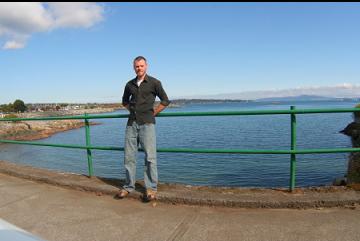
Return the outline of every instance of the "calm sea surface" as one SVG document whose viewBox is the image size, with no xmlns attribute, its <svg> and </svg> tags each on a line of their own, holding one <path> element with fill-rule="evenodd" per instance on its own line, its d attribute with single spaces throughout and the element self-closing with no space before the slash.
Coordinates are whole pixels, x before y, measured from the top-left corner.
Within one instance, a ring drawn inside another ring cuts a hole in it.
<svg viewBox="0 0 360 241">
<path fill-rule="evenodd" d="M 261 116 L 231 116 L 209 117 L 157 117 L 157 148 L 213 148 L 236 149 L 290 149 L 290 115 L 265 115 Z M 211 154 L 194 154 L 158 153 L 159 182 L 178 183 L 196 185 L 227 186 L 256 187 L 287 187 L 289 183 L 290 155 Z M 2 144 L 0 148 L 0 159 L 49 169 L 76 173 L 87 174 L 87 159 L 85 150 L 78 150 L 20 145 Z M 332 148 L 351 147 L 351 143 L 349 138 L 339 133 L 352 119 L 352 113 L 336 113 L 334 114 L 317 114 L 297 115 L 297 148 Z M 297 186 L 315 186 L 331 184 L 334 178 L 344 176 L 347 167 L 348 153 L 338 154 L 319 154 L 297 155 L 297 171 L 296 182 Z M 300 102 L 278 104 L 264 103 L 233 103 L 211 104 L 196 104 L 164 110 L 168 112 L 259 110 L 277 109 L 289 109 L 291 104 L 299 108 L 353 108 L 358 103 L 352 102 Z M 91 126 L 92 145 L 124 147 L 124 135 L 126 123 L 126 119 L 99 119 L 102 125 Z M 94 172 L 96 176 L 119 178 L 124 178 L 123 159 L 123 152 L 93 150 L 93 157 Z M 85 145 L 85 132 L 82 128 L 57 134 L 39 142 Z M 139 153 L 137 179 L 143 179 L 143 153 Z M 126 113 L 124 110 L 114 113 Z"/>
</svg>

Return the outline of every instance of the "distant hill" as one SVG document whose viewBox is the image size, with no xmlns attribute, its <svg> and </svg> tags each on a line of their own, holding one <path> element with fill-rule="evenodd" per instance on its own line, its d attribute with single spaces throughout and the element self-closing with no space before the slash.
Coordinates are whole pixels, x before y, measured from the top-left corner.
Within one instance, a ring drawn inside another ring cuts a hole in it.
<svg viewBox="0 0 360 241">
<path fill-rule="evenodd" d="M 264 98 L 256 99 L 256 101 L 267 102 L 277 101 L 281 102 L 286 101 L 325 101 L 338 100 L 338 98 L 334 98 L 321 96 L 311 95 L 300 95 L 298 96 L 292 96 L 280 97 L 276 97 Z"/>
<path fill-rule="evenodd" d="M 345 84 L 330 86 L 324 86 L 302 87 L 290 89 L 268 90 L 251 91 L 239 92 L 228 93 L 209 95 L 185 96 L 178 98 L 189 99 L 229 99 L 236 100 L 234 99 L 247 100 L 254 100 L 271 98 L 285 98 L 303 96 L 302 98 L 309 99 L 313 97 L 318 100 L 319 97 L 328 98 L 360 98 L 360 85 L 356 84 Z"/>
<path fill-rule="evenodd" d="M 179 107 L 190 104 L 210 104 L 233 103 L 246 103 L 267 102 L 289 102 L 287 103 L 296 102 L 319 101 L 327 101 L 331 102 L 342 101 L 359 101 L 360 103 L 360 98 L 337 98 L 327 97 L 312 95 L 301 95 L 297 96 L 277 97 L 263 98 L 252 100 L 227 99 L 172 99 L 171 102 L 171 106 L 169 107 Z"/>
<path fill-rule="evenodd" d="M 194 104 L 212 104 L 221 103 L 238 102 L 250 102 L 247 100 L 242 100 L 236 99 L 238 100 L 224 99 L 173 99 L 175 100 L 171 100 L 171 103 L 175 105 L 179 105 Z"/>
</svg>

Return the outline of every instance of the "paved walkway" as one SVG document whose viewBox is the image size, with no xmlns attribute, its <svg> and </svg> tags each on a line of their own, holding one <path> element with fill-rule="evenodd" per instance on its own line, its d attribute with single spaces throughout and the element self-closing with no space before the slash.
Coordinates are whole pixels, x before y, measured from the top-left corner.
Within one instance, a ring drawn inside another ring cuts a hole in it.
<svg viewBox="0 0 360 241">
<path fill-rule="evenodd" d="M 297 208 L 340 207 L 355 205 L 360 204 L 360 192 L 346 187 L 322 187 L 301 189 L 297 188 L 293 193 L 289 193 L 288 189 L 262 189 L 258 188 L 254 189 L 244 188 L 222 188 L 169 184 L 159 183 L 158 201 L 162 203 L 226 207 L 255 208 Z M 83 175 L 57 172 L 33 167 L 16 164 L 4 161 L 0 161 L 0 173 L 6 174 L 36 181 L 69 188 L 79 190 L 87 191 L 114 196 L 122 185 L 122 181 L 117 179 L 99 178 L 89 178 Z M 139 200 L 144 192 L 143 184 L 137 183 L 135 192 L 130 195 L 131 198 Z"/>
<path fill-rule="evenodd" d="M 136 199 L 117 200 L 110 195 L 103 195 L 75 190 L 32 181 L 0 173 L 0 218 L 5 220 L 44 239 L 52 241 L 59 240 L 63 241 L 70 240 L 84 241 L 121 240 L 167 241 L 174 240 L 210 241 L 215 240 L 278 241 L 287 240 L 348 241 L 360 240 L 360 209 L 358 205 L 340 208 L 321 208 L 300 210 L 296 209 L 254 209 L 219 207 L 205 207 L 181 205 L 173 205 L 159 202 L 155 203 L 143 203 Z"/>
</svg>

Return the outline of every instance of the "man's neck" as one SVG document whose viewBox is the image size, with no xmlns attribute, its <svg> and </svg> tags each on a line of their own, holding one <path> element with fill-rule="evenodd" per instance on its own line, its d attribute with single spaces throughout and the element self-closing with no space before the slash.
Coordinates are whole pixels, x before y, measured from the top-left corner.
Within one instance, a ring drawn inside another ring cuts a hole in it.
<svg viewBox="0 0 360 241">
<path fill-rule="evenodd" d="M 142 76 L 137 76 L 137 81 L 143 81 L 145 78 L 146 74 Z"/>
</svg>

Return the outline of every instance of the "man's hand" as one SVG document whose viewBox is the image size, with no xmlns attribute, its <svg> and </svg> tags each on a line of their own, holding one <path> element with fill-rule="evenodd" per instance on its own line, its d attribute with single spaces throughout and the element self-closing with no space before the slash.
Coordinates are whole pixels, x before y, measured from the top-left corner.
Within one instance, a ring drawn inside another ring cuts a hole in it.
<svg viewBox="0 0 360 241">
<path fill-rule="evenodd" d="M 153 116 L 155 116 L 166 108 L 168 106 L 165 106 L 161 104 L 159 104 L 157 108 L 156 107 L 156 111 L 155 109 L 154 112 Z"/>
<path fill-rule="evenodd" d="M 130 105 L 124 105 L 125 108 L 129 111 L 130 111 L 129 106 Z"/>
</svg>

